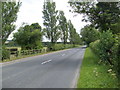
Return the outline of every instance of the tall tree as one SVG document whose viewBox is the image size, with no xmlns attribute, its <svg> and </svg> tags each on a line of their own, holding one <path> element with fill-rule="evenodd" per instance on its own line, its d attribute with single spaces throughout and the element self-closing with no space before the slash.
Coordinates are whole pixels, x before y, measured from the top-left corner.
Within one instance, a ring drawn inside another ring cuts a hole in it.
<svg viewBox="0 0 120 90">
<path fill-rule="evenodd" d="M 69 37 L 70 42 L 72 45 L 73 41 L 72 38 L 74 37 L 72 32 L 74 28 L 73 23 L 72 25 L 71 20 L 68 21 L 68 25 Z"/>
<path fill-rule="evenodd" d="M 59 14 L 59 27 L 61 31 L 61 39 L 63 40 L 64 44 L 66 44 L 68 39 L 68 25 L 67 20 L 65 16 L 63 11 L 60 11 Z"/>
<path fill-rule="evenodd" d="M 70 43 L 73 44 L 73 39 L 74 37 L 73 33 L 74 35 L 74 27 L 72 23 L 71 24 L 71 20 L 69 20 L 68 23 L 69 37 Z"/>
<path fill-rule="evenodd" d="M 60 35 L 60 30 L 59 32 L 57 24 L 57 20 L 58 16 L 57 18 L 58 10 L 57 12 L 55 2 L 45 2 L 43 8 L 43 13 L 44 17 L 43 15 L 44 22 L 45 23 L 43 23 L 45 27 L 44 32 L 45 30 L 45 36 L 52 42 L 50 43 L 54 43 L 59 39 Z"/>
<path fill-rule="evenodd" d="M 86 21 L 90 21 L 97 29 L 98 27 L 101 32 L 104 31 L 111 29 L 111 30 L 112 30 L 113 33 L 115 31 L 113 30 L 111 28 L 112 24 L 115 24 L 117 21 L 118 23 L 118 21 L 120 17 L 120 7 L 119 2 L 95 2 L 95 0 L 92 1 L 94 2 L 70 2 L 70 6 L 72 7 L 74 12 L 82 14 L 84 14 L 84 16 L 83 20 Z M 96 0 L 98 1 L 100 0 Z M 88 17 L 85 17 L 86 16 Z"/>
<path fill-rule="evenodd" d="M 11 32 L 15 30 L 15 26 L 14 23 L 17 19 L 17 14 L 21 5 L 21 2 L 13 2 L 5 1 L 7 2 L 2 2 L 2 44 L 4 44 L 8 37 L 11 33 Z"/>
<path fill-rule="evenodd" d="M 73 44 L 77 44 L 81 43 L 81 40 L 79 35 L 76 31 L 76 30 L 73 25 L 71 21 L 69 19 L 68 24 L 69 36 L 70 43 Z"/>
</svg>

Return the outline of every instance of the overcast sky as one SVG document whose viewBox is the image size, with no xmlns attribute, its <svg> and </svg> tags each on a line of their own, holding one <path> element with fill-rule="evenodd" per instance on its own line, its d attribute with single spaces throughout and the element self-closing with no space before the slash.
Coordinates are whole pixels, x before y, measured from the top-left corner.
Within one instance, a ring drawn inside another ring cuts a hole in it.
<svg viewBox="0 0 120 90">
<path fill-rule="evenodd" d="M 35 23 L 39 23 L 43 28 L 43 18 L 42 20 L 43 15 L 42 10 L 43 12 L 43 4 L 44 0 L 21 0 L 22 4 L 18 13 L 18 17 L 16 23 L 15 23 L 17 28 L 16 29 L 9 37 L 8 39 L 11 40 L 13 37 L 13 33 L 16 32 L 17 32 L 17 30 L 21 25 L 23 22 L 30 24 Z M 54 0 L 52 1 L 56 2 L 56 10 L 63 10 L 68 21 L 70 19 L 72 22 L 78 33 L 80 33 L 80 29 L 84 27 L 87 23 L 85 22 L 80 21 L 82 20 L 82 15 L 78 15 L 74 17 L 74 15 L 77 15 L 74 13 L 69 12 L 70 8 L 71 9 L 68 3 L 67 4 L 68 0 Z M 48 40 L 44 38 L 44 41 L 46 41 Z"/>
</svg>

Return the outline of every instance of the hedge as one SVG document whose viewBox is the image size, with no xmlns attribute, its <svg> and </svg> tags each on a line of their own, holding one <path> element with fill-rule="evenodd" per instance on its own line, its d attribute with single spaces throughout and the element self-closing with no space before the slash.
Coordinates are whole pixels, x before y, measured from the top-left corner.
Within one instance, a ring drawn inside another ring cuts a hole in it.
<svg viewBox="0 0 120 90">
<path fill-rule="evenodd" d="M 62 44 L 56 44 L 52 46 L 52 50 L 55 51 L 64 49 L 73 48 L 75 46 L 72 44 L 64 44 L 66 45 Z"/>
<path fill-rule="evenodd" d="M 116 72 L 119 79 L 120 79 L 120 34 L 116 35 L 112 34 L 110 31 L 106 31 L 106 32 L 101 33 L 100 40 L 96 40 L 96 41 L 91 43 L 90 46 L 90 47 L 93 51 L 93 52 L 97 54 L 100 59 L 101 60 L 107 62 L 109 62 L 112 67 L 112 69 Z M 120 85 L 120 82 L 119 83 Z"/>
<path fill-rule="evenodd" d="M 96 41 L 90 44 L 91 49 L 92 48 L 95 53 L 97 53 L 97 54 L 101 60 L 107 61 L 112 65 L 111 59 L 111 55 L 112 53 L 111 49 L 114 45 L 115 41 L 113 35 L 110 31 L 105 32 L 101 33 L 100 38 L 100 40 L 98 41 Z"/>
</svg>

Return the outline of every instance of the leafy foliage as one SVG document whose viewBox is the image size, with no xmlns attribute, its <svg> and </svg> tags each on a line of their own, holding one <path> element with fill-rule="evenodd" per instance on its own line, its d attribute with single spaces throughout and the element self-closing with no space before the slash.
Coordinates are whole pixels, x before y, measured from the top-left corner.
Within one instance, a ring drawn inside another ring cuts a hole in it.
<svg viewBox="0 0 120 90">
<path fill-rule="evenodd" d="M 100 34 L 99 31 L 98 31 L 94 28 L 90 26 L 86 25 L 88 26 L 85 26 L 85 27 L 81 29 L 81 32 L 82 40 L 89 46 L 90 43 L 95 41 L 99 39 Z"/>
<path fill-rule="evenodd" d="M 115 34 L 119 34 L 120 32 L 120 20 L 116 23 L 111 25 L 112 33 Z"/>
<path fill-rule="evenodd" d="M 11 32 L 15 30 L 15 26 L 14 23 L 17 19 L 17 14 L 21 5 L 21 3 L 19 2 L 9 2 L 5 1 L 7 2 L 2 2 L 2 44 L 4 44 L 8 37 L 11 33 Z"/>
<path fill-rule="evenodd" d="M 61 39 L 63 40 L 64 44 L 66 44 L 68 39 L 68 25 L 66 17 L 65 18 L 64 13 L 65 12 L 61 11 L 59 13 L 59 27 L 61 31 Z"/>
<path fill-rule="evenodd" d="M 14 34 L 14 41 L 20 45 L 21 47 L 22 45 L 22 49 L 40 49 L 42 46 L 41 42 L 42 38 L 42 34 L 41 27 L 38 23 L 34 23 L 30 25 L 31 26 L 27 25 L 23 26 L 19 28 L 18 32 Z"/>
<path fill-rule="evenodd" d="M 2 46 L 2 60 L 7 59 L 11 58 L 10 57 L 10 53 L 6 48 L 5 46 Z"/>
<path fill-rule="evenodd" d="M 97 53 L 98 53 L 100 59 L 106 61 L 108 61 L 112 66 L 111 58 L 110 58 L 112 53 L 111 50 L 112 46 L 113 48 L 114 43 L 114 39 L 113 34 L 109 31 L 105 32 L 103 32 L 100 36 L 100 41 L 95 41 L 94 43 L 90 43 L 92 44 L 90 45 L 93 50 Z"/>
<path fill-rule="evenodd" d="M 72 44 L 54 44 L 54 46 L 52 46 L 52 50 L 55 51 L 65 49 L 72 48 L 76 46 Z"/>
<path fill-rule="evenodd" d="M 109 31 L 105 32 L 104 31 L 101 35 L 100 40 L 98 40 L 94 42 L 91 43 L 90 46 L 96 55 L 98 55 L 99 58 L 104 61 L 109 62 L 112 66 L 112 67 L 117 74 L 118 79 L 119 79 L 120 79 L 119 76 L 120 78 L 120 66 L 119 68 L 120 62 L 120 35 L 114 35 Z M 118 82 L 120 86 L 120 82 L 119 80 L 118 80 L 119 82 Z"/>
<path fill-rule="evenodd" d="M 76 32 L 76 30 L 73 25 L 71 21 L 69 19 L 68 24 L 69 36 L 70 43 L 73 44 L 81 44 L 82 41 L 79 34 Z"/>
<path fill-rule="evenodd" d="M 80 14 L 84 14 L 83 22 L 84 21 L 89 21 L 96 27 L 94 28 L 99 28 L 100 31 L 107 31 L 108 29 L 112 30 L 111 28 L 112 24 L 116 24 L 114 23 L 118 22 L 118 18 L 120 18 L 120 7 L 119 2 L 95 2 L 95 0 L 91 1 L 93 2 L 69 2 L 71 7 L 73 8 L 73 12 L 79 13 Z"/>
<path fill-rule="evenodd" d="M 58 29 L 57 25 L 57 21 L 58 15 L 57 17 L 58 10 L 57 12 L 55 2 L 45 2 L 43 8 L 43 13 L 44 17 L 43 15 L 44 23 L 43 23 L 45 27 L 44 29 L 45 35 L 51 42 L 51 43 L 55 43 L 60 37 L 60 31 Z"/>
<path fill-rule="evenodd" d="M 96 36 L 98 35 L 96 34 L 94 35 L 91 31 L 89 27 L 84 27 L 81 32 L 82 38 L 87 44 L 91 43 L 90 46 L 95 53 L 96 54 L 97 54 L 100 59 L 100 60 L 108 62 L 112 65 L 112 69 L 113 67 L 116 72 L 117 70 L 118 79 L 120 76 L 120 67 L 119 69 L 120 61 L 120 42 L 120 33 L 120 1 L 116 2 L 99 2 L 99 0 L 94 0 L 91 2 L 69 2 L 70 6 L 73 8 L 73 12 L 84 15 L 83 20 L 87 22 L 87 21 L 91 22 L 91 26 L 92 26 L 100 31 L 102 33 L 98 33 L 100 34 L 100 38 Z M 120 87 L 120 84 L 119 85 Z"/>
<path fill-rule="evenodd" d="M 119 87 L 120 85 L 120 34 L 119 34 L 115 36 L 115 42 L 112 48 L 111 49 L 112 53 L 111 57 L 113 61 L 114 67 L 114 69 L 117 73 L 118 77 L 119 81 L 118 79 L 119 83 Z"/>
</svg>

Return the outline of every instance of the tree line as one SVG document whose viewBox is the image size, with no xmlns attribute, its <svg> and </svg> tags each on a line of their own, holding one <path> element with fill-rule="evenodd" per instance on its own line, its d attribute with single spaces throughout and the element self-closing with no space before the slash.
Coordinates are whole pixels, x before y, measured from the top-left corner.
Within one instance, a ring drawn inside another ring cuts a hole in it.
<svg viewBox="0 0 120 90">
<path fill-rule="evenodd" d="M 67 20 L 63 11 L 60 11 L 56 10 L 56 6 L 55 2 L 45 2 L 43 6 L 43 20 L 44 20 L 43 24 L 45 27 L 46 28 L 42 28 L 38 23 L 33 23 L 30 25 L 23 23 L 19 29 L 18 28 L 18 32 L 14 33 L 14 37 L 13 39 L 16 43 L 22 47 L 22 49 L 37 49 L 42 48 L 42 44 L 43 36 L 44 36 L 50 40 L 52 46 L 57 43 L 58 39 L 61 39 L 64 44 L 68 44 L 66 43 L 69 42 L 72 44 L 81 44 L 81 40 L 80 36 L 76 31 L 73 24 L 72 24 L 71 20 Z M 23 4 L 20 2 L 2 2 L 2 33 L 3 31 L 2 38 L 2 44 L 4 45 L 9 35 L 15 30 L 15 26 L 14 23 L 17 19 L 17 13 L 19 12 L 20 6 Z"/>
</svg>

